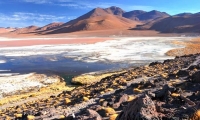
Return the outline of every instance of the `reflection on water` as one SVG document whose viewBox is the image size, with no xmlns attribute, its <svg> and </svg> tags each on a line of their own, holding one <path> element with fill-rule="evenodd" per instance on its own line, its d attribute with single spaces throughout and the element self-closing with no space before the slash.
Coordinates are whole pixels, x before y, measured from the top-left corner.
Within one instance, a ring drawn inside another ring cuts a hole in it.
<svg viewBox="0 0 200 120">
<path fill-rule="evenodd" d="M 10 48 L 0 48 L 0 75 L 4 73 L 20 73 L 20 74 L 33 72 L 42 73 L 46 73 L 51 72 L 66 76 L 70 79 L 74 76 L 84 73 L 105 70 L 110 70 L 130 67 L 131 66 L 137 66 L 145 64 L 154 61 L 162 60 L 166 59 L 173 58 L 165 55 L 167 51 L 174 48 L 183 47 L 183 46 L 176 45 L 172 44 L 172 41 L 177 40 L 187 40 L 190 38 L 172 38 L 168 37 L 164 38 L 155 37 L 149 38 L 142 38 L 120 38 L 115 40 L 96 43 L 94 44 L 83 44 L 61 45 L 55 45 L 33 46 L 22 47 Z M 68 81 L 68 78 L 65 79 Z"/>
<path fill-rule="evenodd" d="M 58 74 L 63 76 L 67 82 L 71 80 L 73 77 L 74 76 L 79 75 L 85 73 L 97 71 L 108 70 L 114 70 L 122 68 L 126 68 L 132 66 L 138 66 L 151 61 L 140 61 L 140 63 L 136 63 L 132 64 L 128 63 L 106 63 L 102 62 L 90 63 L 79 61 L 75 61 L 72 59 L 68 59 L 64 57 L 63 58 L 61 54 L 59 55 L 41 55 L 33 56 L 13 57 L 6 57 L 7 61 L 8 62 L 0 64 L 0 74 L 11 73 L 18 73 L 23 74 L 32 72 L 43 73 L 53 73 Z M 54 60 L 51 59 L 53 58 Z"/>
</svg>

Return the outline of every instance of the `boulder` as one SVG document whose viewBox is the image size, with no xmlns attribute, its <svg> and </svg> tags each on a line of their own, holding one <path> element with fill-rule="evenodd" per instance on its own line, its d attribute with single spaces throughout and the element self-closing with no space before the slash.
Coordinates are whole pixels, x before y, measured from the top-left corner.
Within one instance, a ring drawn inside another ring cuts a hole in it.
<svg viewBox="0 0 200 120">
<path fill-rule="evenodd" d="M 128 105 L 119 115 L 116 120 L 133 120 L 137 119 L 140 120 L 138 119 L 146 120 L 155 119 L 157 120 L 161 119 L 162 115 L 160 114 L 156 111 L 156 107 L 154 103 L 150 97 L 144 94 L 145 95 L 142 95 L 138 97 L 134 100 L 128 104 Z"/>
<path fill-rule="evenodd" d="M 196 71 L 192 76 L 192 81 L 196 83 L 200 83 L 200 71 Z"/>
<path fill-rule="evenodd" d="M 89 109 L 87 109 L 87 114 L 88 112 L 89 117 L 95 120 L 102 120 L 102 118 L 96 111 Z"/>
</svg>

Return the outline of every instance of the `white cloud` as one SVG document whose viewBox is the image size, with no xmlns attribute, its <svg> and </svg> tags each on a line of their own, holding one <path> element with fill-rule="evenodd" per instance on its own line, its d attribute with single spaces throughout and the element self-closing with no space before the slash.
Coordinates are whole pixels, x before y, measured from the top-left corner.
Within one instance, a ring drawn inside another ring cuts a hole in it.
<svg viewBox="0 0 200 120">
<path fill-rule="evenodd" d="M 38 4 L 51 3 L 52 3 L 52 0 L 22 0 L 25 2 L 35 3 Z"/>
<path fill-rule="evenodd" d="M 23 20 L 21 21 L 26 20 L 35 20 L 42 21 L 49 20 L 56 21 L 60 20 L 65 19 L 67 18 L 64 16 L 60 16 L 48 15 L 44 14 L 30 13 L 18 12 L 16 12 L 10 15 L 0 14 L 0 20 L 8 20 L 19 21 Z"/>
<path fill-rule="evenodd" d="M 70 17 L 63 16 L 59 16 L 44 14 L 31 13 L 19 12 L 15 12 L 15 13 L 8 15 L 1 13 L 0 14 L 0 25 L 5 25 L 0 27 L 23 27 L 31 25 L 43 26 L 43 25 L 53 22 L 57 22 L 61 21 L 66 22 L 71 19 L 75 18 L 75 16 L 68 16 Z"/>
<path fill-rule="evenodd" d="M 56 3 L 69 2 L 73 2 L 73 0 L 23 0 L 21 1 L 26 2 L 38 4 L 48 4 L 46 3 L 51 4 L 58 2 Z"/>
<path fill-rule="evenodd" d="M 144 10 L 149 11 L 155 9 L 151 6 L 135 5 L 131 5 L 121 4 L 109 2 L 100 2 L 94 1 L 78 0 L 74 1 L 76 0 L 22 0 L 25 2 L 30 2 L 38 4 L 51 4 L 55 5 L 71 7 L 81 9 L 92 9 L 97 7 L 106 8 L 112 6 L 116 6 L 120 7 L 125 10 L 127 11 L 134 10 Z"/>
</svg>

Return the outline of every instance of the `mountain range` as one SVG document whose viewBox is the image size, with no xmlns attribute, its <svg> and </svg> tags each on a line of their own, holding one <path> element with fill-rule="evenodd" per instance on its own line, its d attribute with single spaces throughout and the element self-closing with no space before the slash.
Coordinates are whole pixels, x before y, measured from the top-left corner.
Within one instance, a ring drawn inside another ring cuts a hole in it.
<svg viewBox="0 0 200 120">
<path fill-rule="evenodd" d="M 154 30 L 158 31 L 162 33 L 193 33 L 200 32 L 200 13 L 193 14 L 191 13 L 182 13 L 175 15 L 172 16 L 165 12 L 161 12 L 156 10 L 149 11 L 149 12 L 141 10 L 135 10 L 127 12 L 120 8 L 115 6 L 111 6 L 113 7 L 105 8 L 106 9 L 100 8 L 96 8 L 81 16 L 75 19 L 65 23 L 60 22 L 52 23 L 49 24 L 42 27 L 33 26 L 29 26 L 24 28 L 16 29 L 8 32 L 16 33 L 20 34 L 21 33 L 29 33 L 48 34 L 69 33 L 73 32 L 82 31 L 108 30 L 117 29 L 139 30 Z M 5 28 L 1 28 L 0 31 L 6 31 Z"/>
</svg>

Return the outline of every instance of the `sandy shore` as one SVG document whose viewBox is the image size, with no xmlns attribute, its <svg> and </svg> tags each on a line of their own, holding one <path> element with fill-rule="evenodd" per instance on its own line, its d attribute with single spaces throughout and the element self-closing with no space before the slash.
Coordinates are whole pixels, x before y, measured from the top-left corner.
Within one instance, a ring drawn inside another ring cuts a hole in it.
<svg viewBox="0 0 200 120">
<path fill-rule="evenodd" d="M 195 38 L 189 41 L 173 41 L 173 44 L 186 46 L 184 48 L 180 48 L 169 50 L 166 54 L 170 56 L 180 56 L 192 54 L 200 53 L 200 38 Z"/>
</svg>

